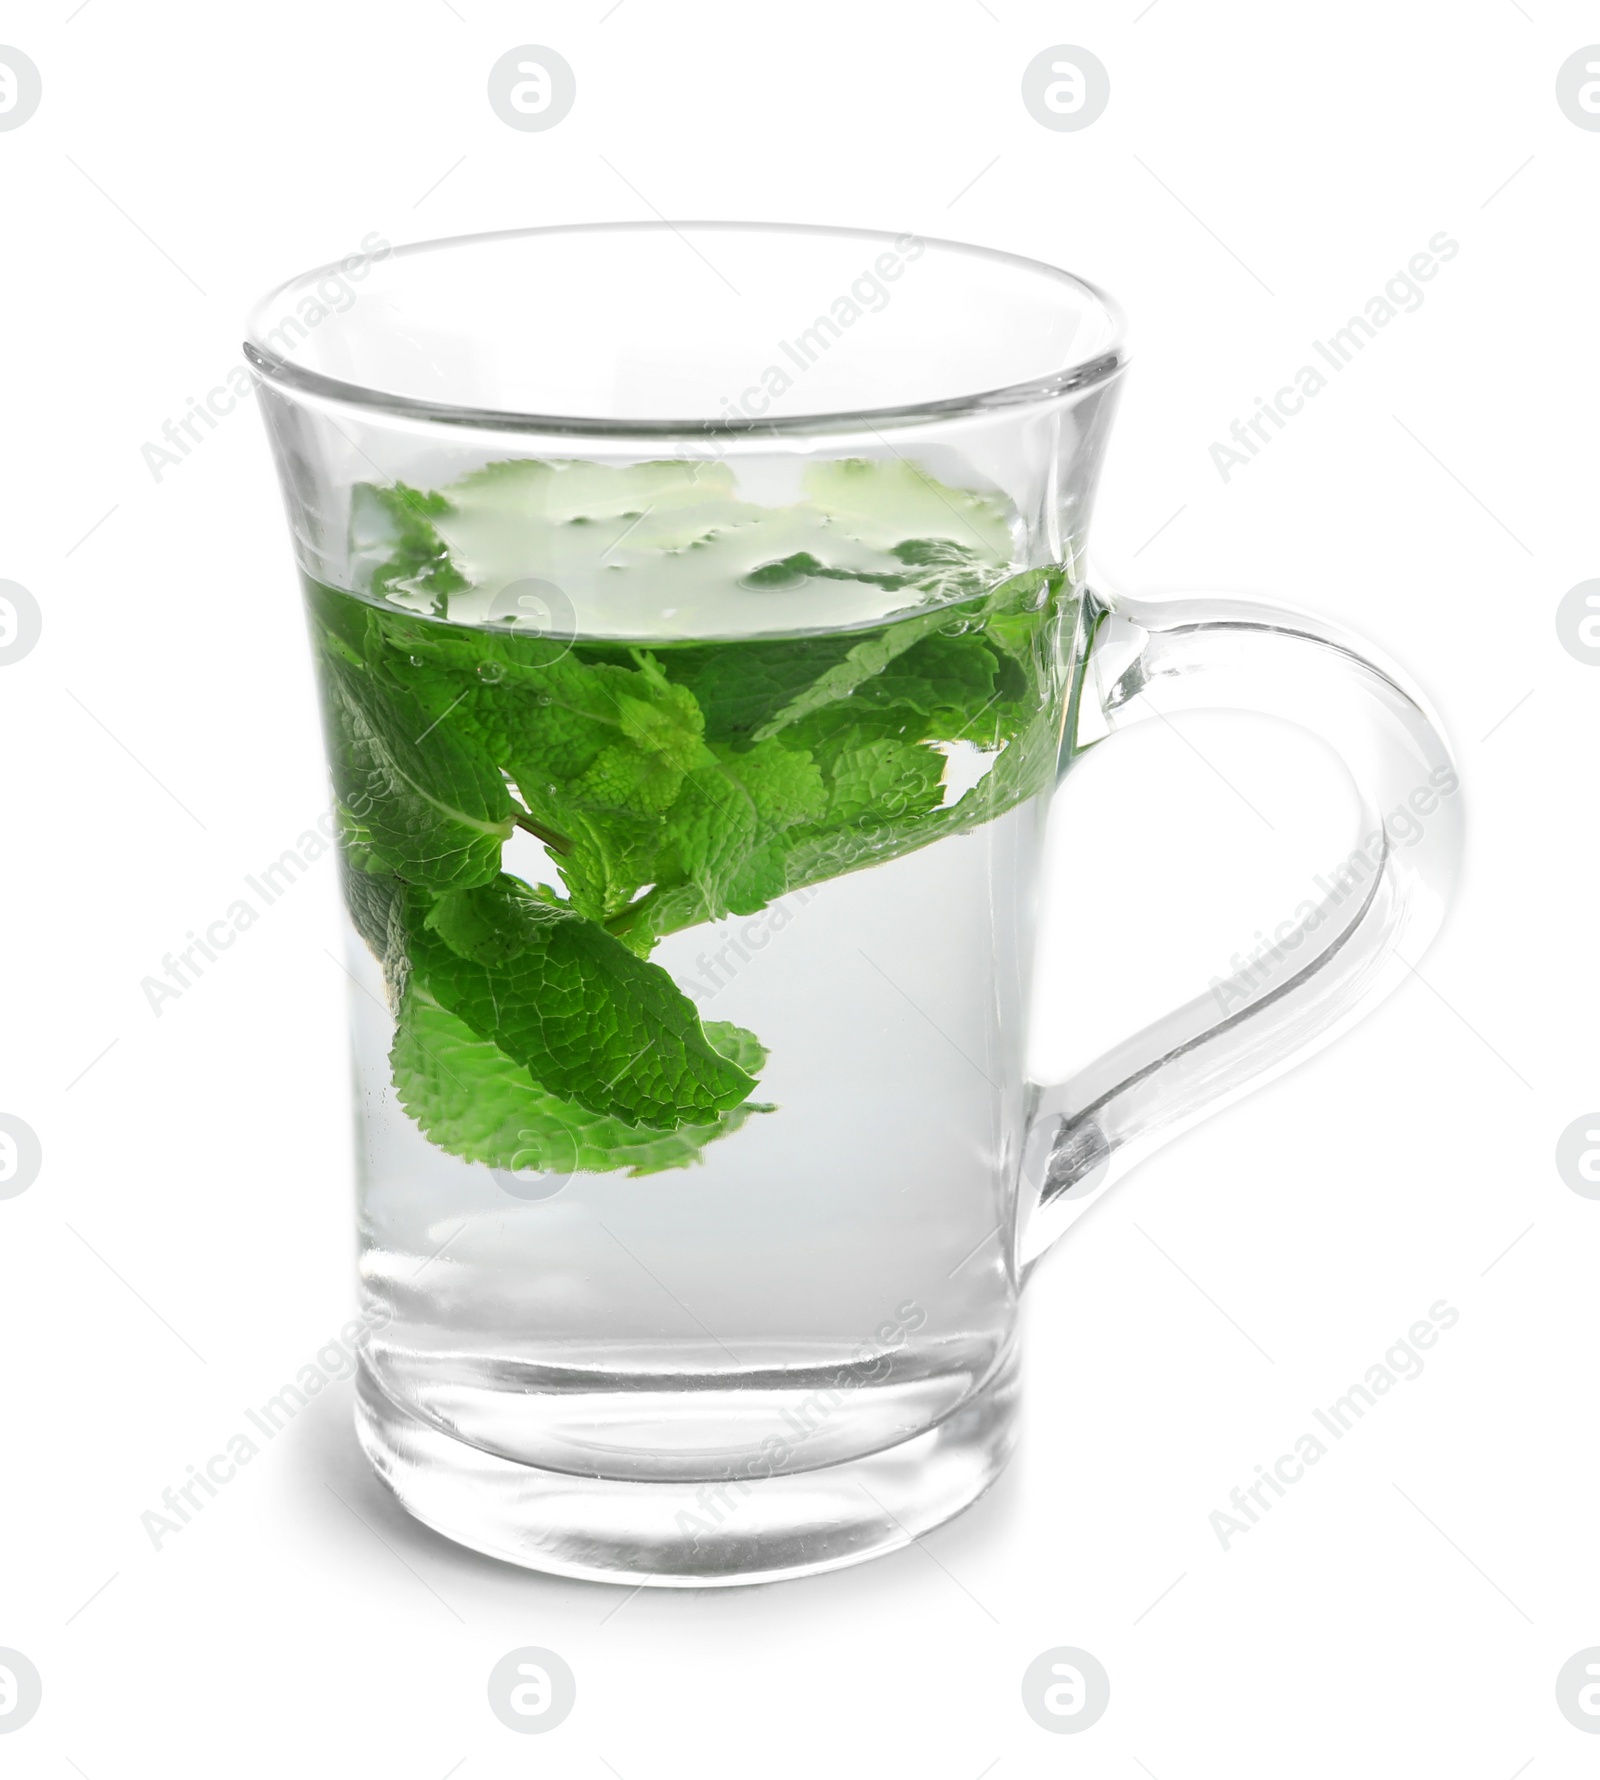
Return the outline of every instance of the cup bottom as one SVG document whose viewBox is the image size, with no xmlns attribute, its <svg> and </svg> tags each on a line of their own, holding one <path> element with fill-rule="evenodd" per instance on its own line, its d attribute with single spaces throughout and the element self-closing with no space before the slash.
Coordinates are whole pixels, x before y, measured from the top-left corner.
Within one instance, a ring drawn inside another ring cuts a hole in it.
<svg viewBox="0 0 1600 1780">
<path fill-rule="evenodd" d="M 773 1582 L 850 1565 L 904 1546 L 965 1509 L 995 1481 L 1011 1453 L 1015 1435 L 1016 1365 L 1013 1355 L 952 1415 L 902 1443 L 850 1461 L 806 1471 L 728 1482 L 639 1482 L 545 1470 L 499 1457 L 452 1437 L 393 1401 L 361 1367 L 355 1416 L 358 1440 L 378 1475 L 413 1517 L 463 1546 L 530 1569 L 589 1580 L 671 1587 L 702 1587 Z"/>
</svg>

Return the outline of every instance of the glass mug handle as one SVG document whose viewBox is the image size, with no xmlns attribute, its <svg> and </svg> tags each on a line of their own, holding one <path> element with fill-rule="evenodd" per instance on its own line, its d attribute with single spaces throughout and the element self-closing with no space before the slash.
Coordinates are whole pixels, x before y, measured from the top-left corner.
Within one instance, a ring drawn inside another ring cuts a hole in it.
<svg viewBox="0 0 1600 1780">
<path fill-rule="evenodd" d="M 1463 829 L 1458 780 L 1448 746 L 1421 697 L 1398 672 L 1335 627 L 1292 611 L 1262 604 L 1213 598 L 1152 602 L 1101 598 L 1086 596 L 1092 642 L 1064 758 L 1133 721 L 1202 709 L 1236 710 L 1282 718 L 1325 740 L 1348 768 L 1361 801 L 1360 840 L 1338 885 L 1287 937 L 1279 928 L 1256 964 L 1113 1048 L 1063 1083 L 1031 1086 L 1032 1108 L 1024 1149 L 1019 1261 L 1029 1266 L 1112 1184 L 1155 1149 L 1339 1036 L 1403 981 L 1441 926 L 1459 872 Z"/>
</svg>

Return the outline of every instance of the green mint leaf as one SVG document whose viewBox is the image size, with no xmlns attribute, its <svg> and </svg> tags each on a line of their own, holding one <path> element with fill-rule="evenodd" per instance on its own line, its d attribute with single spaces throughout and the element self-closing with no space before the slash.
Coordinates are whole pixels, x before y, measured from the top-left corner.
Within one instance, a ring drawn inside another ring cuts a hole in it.
<svg viewBox="0 0 1600 1780">
<path fill-rule="evenodd" d="M 809 686 L 754 731 L 755 740 L 768 739 L 817 710 L 850 697 L 863 684 L 881 673 L 889 664 L 923 638 L 951 622 L 951 615 L 942 609 L 903 620 L 854 644 L 837 664 L 827 669 Z"/>
<path fill-rule="evenodd" d="M 438 1002 L 521 1066 L 548 1092 L 629 1125 L 649 1124 L 670 1130 L 730 1110 L 750 1095 L 754 1080 L 707 1041 L 694 1007 L 663 969 L 638 957 L 593 921 L 537 898 L 520 880 L 502 875 L 492 885 L 446 894 L 412 927 L 412 964 L 419 980 Z"/>
<path fill-rule="evenodd" d="M 823 673 L 845 659 L 854 641 L 848 633 L 764 643 L 735 642 L 679 646 L 661 652 L 666 669 L 672 678 L 688 687 L 705 713 L 706 735 L 713 740 L 744 740 L 783 709 Z"/>
<path fill-rule="evenodd" d="M 468 582 L 455 567 L 435 522 L 451 511 L 448 499 L 440 493 L 424 494 L 400 482 L 386 486 L 359 484 L 352 490 L 350 528 L 352 572 L 360 589 L 378 597 L 388 598 L 418 611 L 445 613 L 450 594 L 466 589 Z"/>
<path fill-rule="evenodd" d="M 622 809 L 641 816 L 660 815 L 677 800 L 688 772 L 705 756 L 702 715 L 692 692 L 663 678 L 652 657 L 641 653 L 641 690 L 648 688 L 648 696 L 637 696 L 632 689 L 615 695 L 615 710 L 622 737 L 604 746 L 586 772 L 570 786 L 570 795 L 581 805 L 597 805 L 603 809 Z"/>
<path fill-rule="evenodd" d="M 555 861 L 576 910 L 594 920 L 608 924 L 635 902 L 644 887 L 657 881 L 659 852 L 666 838 L 662 818 L 649 818 L 622 811 L 600 812 L 567 806 L 554 799 L 549 803 L 563 821 L 569 849 Z"/>
<path fill-rule="evenodd" d="M 341 853 L 340 876 L 346 905 L 354 927 L 382 967 L 391 1008 L 398 1008 L 410 970 L 405 921 L 405 886 L 389 874 L 363 869 L 350 842 L 347 828 L 345 846 Z"/>
<path fill-rule="evenodd" d="M 786 892 L 897 858 L 951 835 L 969 832 L 1048 789 L 1059 766 L 1059 729 L 1048 706 L 1002 746 L 984 779 L 951 805 L 933 799 L 925 780 L 919 792 L 916 769 L 894 774 L 892 757 L 844 754 L 838 809 L 856 813 L 836 827 L 817 827 L 797 831 L 790 838 L 784 868 Z M 870 801 L 862 810 L 861 793 L 876 795 L 878 787 L 899 806 L 892 815 Z M 940 758 L 932 749 L 922 749 L 936 761 Z"/>
<path fill-rule="evenodd" d="M 827 815 L 830 825 L 853 823 L 867 817 L 890 824 L 925 813 L 941 804 L 944 759 L 937 751 L 920 743 L 908 743 L 890 738 L 870 738 L 855 731 L 840 750 L 832 768 Z"/>
<path fill-rule="evenodd" d="M 667 834 L 679 867 L 697 889 L 706 912 L 701 919 L 715 919 L 728 912 L 727 889 L 731 878 L 756 844 L 760 824 L 756 806 L 748 790 L 719 762 L 714 759 L 686 777 L 682 794 L 666 819 Z"/>
<path fill-rule="evenodd" d="M 964 569 L 973 565 L 974 557 L 971 551 L 947 539 L 911 539 L 891 545 L 889 553 L 899 562 L 913 568 Z"/>
<path fill-rule="evenodd" d="M 357 826 L 364 861 L 422 887 L 441 889 L 490 882 L 498 873 L 501 847 L 512 831 L 512 804 L 503 780 L 491 761 L 435 720 L 415 694 L 325 648 L 322 677 L 329 757 L 336 798 Z"/>
<path fill-rule="evenodd" d="M 675 862 L 699 892 L 704 911 L 699 919 L 716 919 L 732 910 L 744 911 L 758 883 L 765 883 L 771 871 L 759 864 L 751 868 L 752 855 L 774 858 L 774 839 L 784 831 L 825 815 L 829 792 L 811 754 L 766 742 L 740 752 L 722 745 L 711 750 L 705 763 L 686 776 L 682 793 L 666 818 L 666 828 Z"/>
<path fill-rule="evenodd" d="M 601 921 L 621 912 L 655 876 L 657 856 L 667 837 L 662 815 L 682 793 L 687 769 L 710 758 L 702 740 L 704 721 L 692 690 L 670 681 L 653 655 L 640 649 L 628 653 L 632 666 L 594 661 L 529 640 L 455 631 L 383 615 L 384 670 L 422 701 L 441 732 L 455 733 L 509 775 L 532 819 L 526 825 L 547 840 L 579 912 Z"/>
<path fill-rule="evenodd" d="M 402 1002 L 391 1058 L 397 1097 L 427 1138 L 453 1155 L 495 1168 L 563 1173 L 627 1171 L 633 1178 L 699 1163 L 706 1144 L 733 1133 L 753 1114 L 773 1109 L 746 1102 L 705 1123 L 667 1131 L 643 1125 L 628 1125 L 556 1097 L 537 1086 L 526 1071 L 415 985 Z M 705 1035 L 721 1054 L 753 1076 L 765 1065 L 766 1053 L 752 1034 L 724 1022 L 706 1022 Z"/>
<path fill-rule="evenodd" d="M 882 671 L 856 688 L 856 703 L 879 707 L 903 705 L 925 716 L 944 715 L 941 732 L 968 724 L 994 700 L 999 672 L 998 658 L 981 635 L 953 635 L 936 633 L 921 638 L 887 664 Z"/>
<path fill-rule="evenodd" d="M 684 772 L 658 756 L 631 746 L 613 745 L 603 748 L 588 770 L 571 785 L 571 795 L 582 804 L 610 810 L 623 810 L 642 816 L 659 815 L 672 805 L 684 785 Z"/>
<path fill-rule="evenodd" d="M 817 764 L 809 751 L 770 741 L 741 749 L 719 748 L 714 751 L 724 771 L 750 795 L 763 831 L 783 831 L 821 818 L 826 809 L 828 792 Z"/>
<path fill-rule="evenodd" d="M 746 589 L 789 588 L 809 579 L 833 579 L 875 586 L 894 591 L 916 584 L 917 577 L 903 572 L 889 572 L 860 568 L 829 566 L 806 550 L 753 569 L 742 578 L 740 585 Z"/>
</svg>

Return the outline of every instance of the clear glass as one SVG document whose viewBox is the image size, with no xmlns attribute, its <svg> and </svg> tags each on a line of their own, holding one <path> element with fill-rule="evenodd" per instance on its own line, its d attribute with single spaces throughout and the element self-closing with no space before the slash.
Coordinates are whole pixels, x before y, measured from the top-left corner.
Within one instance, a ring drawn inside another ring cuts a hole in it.
<svg viewBox="0 0 1600 1780">
<path fill-rule="evenodd" d="M 413 1514 L 470 1547 L 565 1575 L 682 1585 L 767 1580 L 845 1564 L 900 1545 L 967 1506 L 1000 1472 L 1015 1434 L 1017 1297 L 1030 1262 L 1132 1159 L 1329 1037 L 1381 994 L 1441 920 L 1461 839 L 1454 773 L 1436 726 L 1394 673 L 1312 620 L 1228 602 L 1125 603 L 1086 585 L 1083 542 L 1123 360 L 1120 318 L 1095 289 L 1051 267 L 949 243 L 842 230 L 670 224 L 531 231 L 428 244 L 307 274 L 262 302 L 247 342 L 287 501 L 323 699 L 350 921 L 366 1321 L 357 1424 L 372 1463 Z M 1155 709 L 1219 703 L 1293 716 L 1339 748 L 1376 823 L 1361 879 L 1224 1002 L 1195 1002 L 1066 1084 L 1028 1082 L 1023 1059 L 1042 827 L 1061 769 L 1109 728 Z M 1432 800 L 1400 845 L 1391 811 Z"/>
</svg>

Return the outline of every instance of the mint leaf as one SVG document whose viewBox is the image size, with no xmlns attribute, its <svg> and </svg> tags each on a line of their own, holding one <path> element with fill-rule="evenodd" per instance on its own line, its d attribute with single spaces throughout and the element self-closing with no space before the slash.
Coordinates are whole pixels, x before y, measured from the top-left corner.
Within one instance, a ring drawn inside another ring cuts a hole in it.
<svg viewBox="0 0 1600 1780">
<path fill-rule="evenodd" d="M 416 693 L 443 733 L 455 733 L 509 775 L 532 819 L 525 824 L 548 841 L 578 911 L 602 922 L 622 911 L 655 875 L 657 855 L 667 838 L 663 814 L 680 797 L 689 767 L 710 759 L 702 740 L 704 720 L 691 690 L 670 681 L 649 651 L 630 651 L 631 666 L 591 661 L 537 640 L 457 633 L 385 616 L 386 671 Z"/>
<path fill-rule="evenodd" d="M 450 511 L 450 503 L 441 493 L 424 494 L 400 482 L 386 486 L 359 484 L 352 491 L 350 530 L 352 572 L 363 591 L 395 600 L 421 611 L 445 613 L 450 594 L 467 588 L 468 582 L 451 561 L 448 549 L 434 523 Z"/>
<path fill-rule="evenodd" d="M 856 689 L 857 703 L 877 707 L 904 705 L 925 716 L 940 715 L 944 720 L 940 727 L 961 729 L 994 699 L 1001 668 L 995 653 L 981 636 L 935 633 L 916 640 L 911 647 L 889 662 L 882 671 Z"/>
<path fill-rule="evenodd" d="M 460 1157 L 496 1168 L 564 1173 L 627 1170 L 632 1178 L 700 1163 L 705 1144 L 734 1133 L 751 1115 L 774 1109 L 746 1102 L 705 1123 L 668 1131 L 597 1115 L 538 1088 L 526 1071 L 418 987 L 411 988 L 402 1004 L 390 1061 L 400 1104 L 432 1142 Z M 753 1035 L 727 1023 L 707 1022 L 706 1037 L 725 1057 L 753 1075 L 764 1065 L 766 1054 Z"/>
<path fill-rule="evenodd" d="M 557 859 L 557 867 L 577 912 L 608 925 L 634 903 L 643 888 L 657 881 L 659 852 L 664 842 L 664 820 L 634 815 L 624 811 L 598 812 L 563 805 L 559 799 L 550 799 L 547 805 L 564 824 L 568 847 Z"/>
<path fill-rule="evenodd" d="M 685 777 L 683 792 L 665 820 L 671 860 L 700 893 L 700 920 L 720 918 L 731 910 L 751 913 L 768 899 L 755 890 L 771 873 L 761 864 L 750 867 L 754 855 L 770 858 L 782 832 L 823 816 L 829 793 L 816 763 L 808 751 L 792 751 L 769 741 L 740 751 L 721 744 L 708 751 L 705 762 Z"/>
<path fill-rule="evenodd" d="M 442 896 L 412 928 L 411 959 L 418 980 L 439 1003 L 529 1072 L 535 1082 L 552 1094 L 630 1125 L 649 1124 L 670 1130 L 730 1110 L 750 1095 L 754 1080 L 707 1041 L 693 1005 L 663 969 L 636 956 L 596 923 L 537 898 L 522 881 L 503 875 L 490 885 Z"/>
<path fill-rule="evenodd" d="M 348 662 L 342 654 L 324 648 L 322 680 L 330 765 L 337 799 L 358 827 L 364 861 L 425 888 L 445 888 L 490 882 L 498 873 L 501 847 L 512 831 L 512 804 L 503 781 L 491 762 L 434 721 L 414 694 Z"/>
<path fill-rule="evenodd" d="M 769 741 L 736 750 L 724 747 L 713 750 L 725 773 L 749 795 L 764 831 L 782 831 L 820 818 L 827 806 L 827 792 L 819 767 L 809 751 Z"/>
<path fill-rule="evenodd" d="M 744 740 L 848 654 L 855 639 L 847 634 L 786 639 L 776 643 L 729 643 L 676 646 L 661 653 L 666 670 L 672 679 L 689 687 L 704 712 L 707 736 L 714 740 Z"/>
<path fill-rule="evenodd" d="M 341 854 L 340 873 L 346 906 L 355 928 L 382 967 L 391 1008 L 398 1007 L 410 971 L 405 922 L 405 886 L 388 874 L 362 869 L 349 844 L 347 830 L 346 845 Z"/>
<path fill-rule="evenodd" d="M 614 706 L 620 738 L 604 746 L 585 774 L 571 785 L 571 796 L 579 803 L 626 810 L 639 815 L 659 815 L 675 803 L 687 774 L 706 754 L 701 740 L 705 723 L 692 691 L 667 682 L 650 655 L 640 652 L 639 688 L 616 692 Z"/>
<path fill-rule="evenodd" d="M 842 660 L 822 673 L 815 681 L 754 731 L 755 740 L 767 739 L 819 709 L 851 696 L 856 689 L 880 673 L 896 658 L 928 634 L 951 622 L 950 613 L 940 610 L 904 620 L 850 647 Z"/>
<path fill-rule="evenodd" d="M 680 871 L 692 882 L 706 911 L 701 919 L 717 919 L 728 911 L 727 890 L 733 875 L 757 843 L 759 820 L 755 802 L 747 789 L 715 758 L 686 777 L 683 795 L 667 817 L 667 833 Z"/>
<path fill-rule="evenodd" d="M 827 814 L 831 824 L 851 823 L 868 816 L 891 823 L 925 813 L 941 803 L 944 760 L 937 752 L 921 744 L 886 738 L 870 739 L 854 731 L 833 764 Z"/>
</svg>

